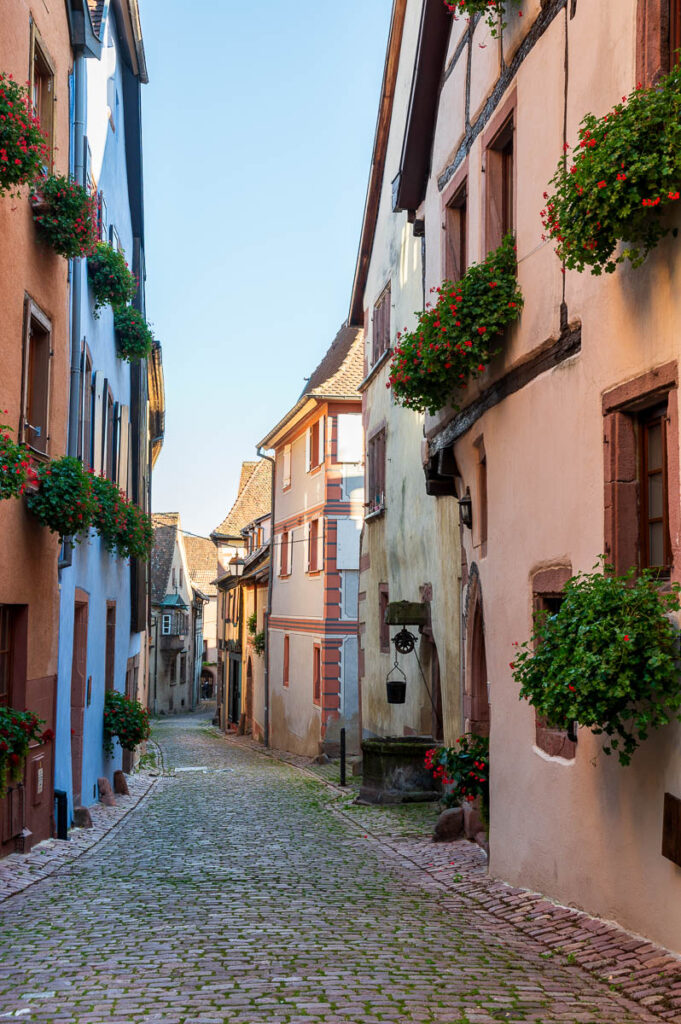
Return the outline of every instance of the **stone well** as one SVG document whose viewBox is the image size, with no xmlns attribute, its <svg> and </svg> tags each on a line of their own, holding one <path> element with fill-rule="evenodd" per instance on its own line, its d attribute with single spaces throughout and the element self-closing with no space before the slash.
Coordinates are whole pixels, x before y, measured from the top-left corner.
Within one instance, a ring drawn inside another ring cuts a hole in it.
<svg viewBox="0 0 681 1024">
<path fill-rule="evenodd" d="M 425 752 L 436 745 L 432 737 L 411 736 L 407 737 L 390 737 L 366 739 L 362 742 L 363 762 L 363 779 L 358 801 L 375 804 L 391 804 L 407 802 L 434 801 L 440 797 L 441 786 L 424 765 Z"/>
</svg>

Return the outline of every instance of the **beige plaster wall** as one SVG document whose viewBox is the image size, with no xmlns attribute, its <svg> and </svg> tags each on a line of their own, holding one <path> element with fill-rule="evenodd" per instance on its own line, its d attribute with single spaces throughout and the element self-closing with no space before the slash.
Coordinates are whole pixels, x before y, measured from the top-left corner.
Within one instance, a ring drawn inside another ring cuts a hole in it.
<svg viewBox="0 0 681 1024">
<path fill-rule="evenodd" d="M 573 20 L 561 12 L 521 66 L 514 83 L 518 96 L 516 144 L 519 277 L 526 303 L 520 324 L 511 332 L 503 354 L 491 366 L 482 387 L 559 332 L 559 310 L 564 288 L 569 320 L 582 323 L 582 351 L 491 409 L 456 443 L 455 454 L 465 486 L 470 486 L 475 517 L 479 508 L 474 440 L 483 436 L 488 466 L 488 541 L 486 551 L 464 530 L 464 553 L 468 567 L 477 566 L 483 598 L 488 676 L 491 686 L 491 873 L 617 921 L 674 949 L 681 950 L 681 870 L 660 855 L 664 791 L 681 795 L 681 728 L 676 724 L 654 734 L 626 769 L 602 754 L 598 738 L 581 729 L 574 762 L 549 757 L 535 746 L 534 710 L 520 701 L 510 668 L 514 641 L 527 638 L 531 629 L 531 574 L 539 568 L 559 564 L 589 571 L 604 548 L 603 392 L 679 356 L 681 272 L 676 239 L 665 240 L 637 272 L 621 266 L 613 276 L 564 275 L 549 243 L 541 243 L 542 194 L 561 155 L 565 89 L 563 66 L 567 28 L 569 60 L 567 99 L 568 140 L 575 142 L 579 122 L 587 110 L 602 115 L 635 86 L 635 0 L 605 0 L 597 5 L 579 2 Z M 469 257 L 483 255 L 482 153 L 480 136 L 469 153 Z M 434 166 L 426 205 L 427 285 L 437 284 L 441 276 L 440 196 L 436 181 L 444 166 Z M 472 46 L 472 96 L 483 98 L 490 85 L 488 54 Z M 454 100 L 443 91 L 435 152 L 447 153 L 451 122 L 458 116 Z M 510 24 L 502 39 L 510 55 L 531 25 L 539 6 L 527 0 L 524 22 Z M 669 496 L 678 510 L 679 494 Z"/>
<path fill-rule="evenodd" d="M 309 756 L 315 756 L 320 752 L 322 739 L 321 720 L 321 709 L 312 701 L 312 683 L 313 645 L 321 642 L 321 636 L 287 630 L 289 637 L 289 687 L 283 686 L 283 662 L 284 630 L 270 628 L 270 743 L 273 747 Z"/>
<path fill-rule="evenodd" d="M 399 662 L 407 677 L 407 702 L 403 705 L 388 705 L 386 697 L 386 678 L 395 660 L 394 646 L 389 654 L 379 651 L 379 584 L 388 583 L 390 600 L 420 601 L 425 584 L 432 588 L 431 611 L 433 635 L 439 653 L 445 737 L 451 740 L 460 732 L 459 631 L 459 576 L 460 568 L 458 508 L 454 497 L 427 497 L 422 462 L 423 416 L 395 405 L 387 385 L 389 362 L 377 372 L 364 394 L 365 438 L 385 424 L 386 430 L 386 508 L 383 514 L 364 522 L 360 582 L 360 675 L 363 736 L 414 733 L 430 734 L 433 726 L 431 704 L 414 655 L 399 656 Z M 391 345 L 395 343 L 397 332 L 415 323 L 415 311 L 424 307 L 421 240 L 415 237 L 404 213 L 392 213 L 391 183 L 398 169 L 421 10 L 420 2 L 408 3 L 379 213 L 364 299 L 370 322 L 372 308 L 387 283 L 391 281 Z M 367 371 L 371 367 L 371 329 L 366 338 Z M 416 650 L 423 661 L 425 652 L 422 640 Z M 455 31 L 462 35 L 463 26 L 460 20 Z M 423 664 L 430 685 L 428 664 Z"/>
</svg>

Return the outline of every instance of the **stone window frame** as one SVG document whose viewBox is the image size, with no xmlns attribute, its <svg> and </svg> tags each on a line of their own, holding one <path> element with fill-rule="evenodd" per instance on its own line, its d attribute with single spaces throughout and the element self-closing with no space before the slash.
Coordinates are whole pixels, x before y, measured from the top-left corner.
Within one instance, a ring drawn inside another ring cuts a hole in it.
<svg viewBox="0 0 681 1024">
<path fill-rule="evenodd" d="M 539 569 L 531 575 L 532 593 L 532 607 L 533 617 L 539 612 L 547 609 L 548 600 L 562 598 L 565 585 L 573 574 L 571 563 L 567 563 Z M 535 746 L 546 755 L 572 761 L 576 758 L 577 743 L 570 738 L 567 730 L 550 727 L 535 709 Z"/>
<path fill-rule="evenodd" d="M 681 45 L 681 0 L 638 0 L 636 31 L 636 82 L 646 88 L 654 86 L 661 77 L 669 72 L 672 66 L 673 52 L 676 44 Z"/>
<path fill-rule="evenodd" d="M 640 456 L 637 432 L 639 419 L 642 413 L 666 402 L 667 472 L 668 495 L 678 494 L 681 486 L 679 460 L 678 366 L 676 361 L 670 361 L 605 392 L 602 397 L 604 457 L 604 550 L 607 561 L 613 565 L 616 573 L 623 573 L 633 566 L 640 568 L 640 538 L 639 481 Z M 681 530 L 681 508 L 677 501 L 669 501 L 668 512 L 672 570 L 680 565 L 679 535 Z"/>
</svg>

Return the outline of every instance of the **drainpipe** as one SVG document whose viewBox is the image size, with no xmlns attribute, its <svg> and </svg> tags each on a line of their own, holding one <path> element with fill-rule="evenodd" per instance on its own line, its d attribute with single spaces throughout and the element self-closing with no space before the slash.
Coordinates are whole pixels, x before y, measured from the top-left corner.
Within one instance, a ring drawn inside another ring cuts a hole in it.
<svg viewBox="0 0 681 1024">
<path fill-rule="evenodd" d="M 80 379 L 80 361 L 82 270 L 82 259 L 74 259 L 72 263 L 72 280 L 71 353 L 69 411 L 67 452 L 69 456 L 78 456 L 78 438 Z M 74 58 L 74 176 L 77 183 L 85 186 L 84 148 L 85 144 L 86 88 L 85 61 L 83 50 L 79 49 Z"/>
<path fill-rule="evenodd" d="M 271 463 L 271 515 L 270 538 L 270 557 L 267 604 L 264 616 L 265 648 L 264 653 L 264 689 L 265 693 L 264 714 L 264 747 L 270 747 L 270 719 L 269 698 L 270 694 L 269 681 L 269 621 L 271 616 L 274 560 L 275 486 L 275 459 L 263 453 L 261 446 L 257 446 L 257 454 L 259 458 L 265 459 Z"/>
</svg>

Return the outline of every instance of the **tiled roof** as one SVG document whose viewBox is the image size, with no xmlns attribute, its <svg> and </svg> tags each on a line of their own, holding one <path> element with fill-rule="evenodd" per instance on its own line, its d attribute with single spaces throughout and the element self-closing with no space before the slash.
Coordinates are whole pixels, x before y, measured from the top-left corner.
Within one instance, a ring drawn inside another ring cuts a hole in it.
<svg viewBox="0 0 681 1024">
<path fill-rule="evenodd" d="M 175 543 L 180 522 L 179 513 L 157 513 L 152 515 L 153 533 L 154 537 L 151 558 L 151 579 L 152 603 L 159 604 L 163 601 L 167 591 Z"/>
<path fill-rule="evenodd" d="M 271 447 L 273 440 L 310 398 L 347 399 L 359 400 L 358 388 L 362 381 L 364 367 L 363 332 L 361 328 L 351 327 L 346 324 L 342 326 L 322 360 L 310 377 L 296 403 L 259 444 L 264 448 Z"/>
<path fill-rule="evenodd" d="M 300 397 L 318 395 L 326 397 L 351 398 L 358 398 L 357 390 L 363 378 L 363 362 L 362 329 L 344 325 L 339 331 L 324 357 L 311 376 Z"/>
<path fill-rule="evenodd" d="M 242 529 L 259 517 L 271 512 L 271 472 L 270 463 L 266 460 L 260 460 L 256 463 L 244 463 L 242 467 L 239 493 L 235 502 L 227 516 L 213 532 L 212 537 L 240 537 Z M 250 473 L 245 467 L 252 467 Z"/>
<path fill-rule="evenodd" d="M 216 596 L 218 590 L 213 583 L 218 570 L 216 545 L 211 539 L 183 533 L 183 537 L 187 561 L 188 570 L 191 582 L 204 595 L 208 597 Z"/>
<path fill-rule="evenodd" d="M 99 38 L 105 4 L 105 0 L 87 0 L 94 31 Z"/>
</svg>

